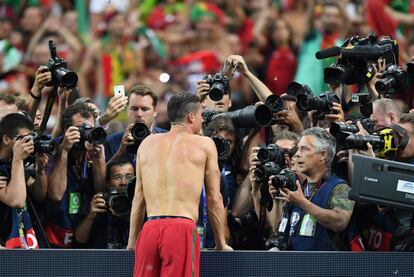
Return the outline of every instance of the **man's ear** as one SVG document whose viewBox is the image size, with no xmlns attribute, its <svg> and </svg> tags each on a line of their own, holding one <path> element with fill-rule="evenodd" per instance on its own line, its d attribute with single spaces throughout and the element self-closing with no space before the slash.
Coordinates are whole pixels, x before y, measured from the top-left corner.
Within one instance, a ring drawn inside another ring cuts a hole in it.
<svg viewBox="0 0 414 277">
<path fill-rule="evenodd" d="M 156 107 L 154 107 L 154 113 L 153 117 L 155 118 L 157 116 L 158 112 L 158 108 Z"/>
<path fill-rule="evenodd" d="M 8 146 L 11 142 L 11 138 L 6 135 L 3 135 L 2 138 L 2 144 L 6 146 Z"/>
<path fill-rule="evenodd" d="M 324 149 L 321 153 L 321 161 L 326 161 L 327 157 L 327 151 L 325 150 Z"/>
</svg>

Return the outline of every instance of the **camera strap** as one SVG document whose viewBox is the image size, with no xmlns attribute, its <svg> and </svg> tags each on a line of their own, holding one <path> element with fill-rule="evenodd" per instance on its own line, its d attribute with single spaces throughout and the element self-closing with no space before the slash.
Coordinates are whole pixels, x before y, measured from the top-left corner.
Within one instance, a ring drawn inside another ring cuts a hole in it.
<svg viewBox="0 0 414 277">
<path fill-rule="evenodd" d="M 45 109 L 44 111 L 44 115 L 41 122 L 39 129 L 39 134 L 41 134 L 46 130 L 47 124 L 48 121 L 51 114 L 52 109 L 55 101 L 56 96 L 57 98 L 57 93 L 58 87 L 56 86 L 54 86 L 48 97 Z"/>
</svg>

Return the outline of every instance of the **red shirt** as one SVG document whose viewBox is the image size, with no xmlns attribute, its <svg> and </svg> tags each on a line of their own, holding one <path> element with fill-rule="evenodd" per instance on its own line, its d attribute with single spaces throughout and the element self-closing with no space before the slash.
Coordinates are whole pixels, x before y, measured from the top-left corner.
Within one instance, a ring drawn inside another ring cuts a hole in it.
<svg viewBox="0 0 414 277">
<path fill-rule="evenodd" d="M 286 92 L 288 84 L 293 81 L 296 70 L 296 57 L 291 49 L 287 48 L 282 48 L 275 50 L 272 54 L 266 70 L 266 79 L 265 83 L 267 87 L 271 90 L 273 94 L 280 95 Z"/>
</svg>

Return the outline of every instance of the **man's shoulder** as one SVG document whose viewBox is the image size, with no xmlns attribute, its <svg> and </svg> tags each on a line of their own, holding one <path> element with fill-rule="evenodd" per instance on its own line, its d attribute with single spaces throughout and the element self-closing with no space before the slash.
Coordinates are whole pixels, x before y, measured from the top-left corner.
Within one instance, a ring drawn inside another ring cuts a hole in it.
<svg viewBox="0 0 414 277">
<path fill-rule="evenodd" d="M 154 127 L 154 133 L 164 133 L 168 132 L 168 130 L 158 127 Z"/>
<path fill-rule="evenodd" d="M 118 142 L 116 141 L 121 140 L 124 133 L 122 130 L 120 131 L 119 131 L 108 136 L 106 140 L 106 141 L 110 143 L 113 142 Z"/>
</svg>

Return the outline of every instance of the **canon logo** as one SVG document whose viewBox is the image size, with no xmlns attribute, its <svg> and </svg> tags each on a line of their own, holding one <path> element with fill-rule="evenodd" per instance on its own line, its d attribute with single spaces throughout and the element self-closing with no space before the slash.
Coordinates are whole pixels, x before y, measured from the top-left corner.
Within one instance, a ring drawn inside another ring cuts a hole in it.
<svg viewBox="0 0 414 277">
<path fill-rule="evenodd" d="M 364 180 L 374 182 L 378 182 L 378 179 L 376 179 L 365 176 L 364 179 Z"/>
</svg>

